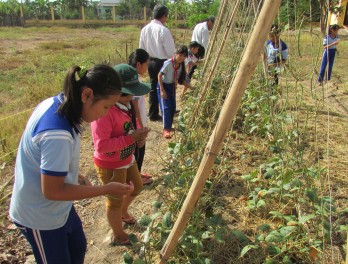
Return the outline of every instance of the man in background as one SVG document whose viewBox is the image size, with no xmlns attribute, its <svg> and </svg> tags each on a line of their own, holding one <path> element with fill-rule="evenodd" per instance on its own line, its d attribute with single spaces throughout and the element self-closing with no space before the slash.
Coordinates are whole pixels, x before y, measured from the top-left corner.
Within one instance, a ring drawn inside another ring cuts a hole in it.
<svg viewBox="0 0 348 264">
<path fill-rule="evenodd" d="M 193 31 L 191 41 L 196 41 L 200 46 L 196 55 L 195 55 L 199 60 L 203 58 L 208 47 L 209 37 L 209 33 L 213 28 L 215 21 L 215 17 L 211 15 L 208 19 L 196 25 Z M 192 76 L 197 66 L 193 66 L 187 76 L 191 79 Z"/>
<path fill-rule="evenodd" d="M 150 57 L 150 61 L 148 67 L 148 71 L 150 78 L 151 86 L 151 90 L 149 94 L 149 111 L 148 116 L 151 121 L 158 121 L 163 119 L 159 114 L 159 105 L 158 101 L 157 92 L 158 74 L 163 65 L 164 61 L 174 56 L 175 52 L 175 47 L 173 38 L 169 30 L 165 26 L 168 16 L 169 11 L 167 7 L 158 3 L 153 9 L 153 13 L 154 19 L 147 25 L 141 30 L 139 45 L 139 47 L 145 50 L 149 53 Z"/>
</svg>

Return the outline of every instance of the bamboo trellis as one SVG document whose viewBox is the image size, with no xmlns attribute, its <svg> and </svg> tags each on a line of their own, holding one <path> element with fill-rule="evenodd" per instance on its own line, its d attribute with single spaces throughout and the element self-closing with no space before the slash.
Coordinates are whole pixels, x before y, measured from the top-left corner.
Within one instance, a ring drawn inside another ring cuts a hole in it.
<svg viewBox="0 0 348 264">
<path fill-rule="evenodd" d="M 212 133 L 196 175 L 173 228 L 161 251 L 161 258 L 160 263 L 166 263 L 169 259 L 190 217 L 201 194 L 206 181 L 210 173 L 215 160 L 222 147 L 223 140 L 225 139 L 227 133 L 230 129 L 246 87 L 254 71 L 259 60 L 261 51 L 267 38 L 268 31 L 273 21 L 280 6 L 281 0 L 266 0 L 263 5 L 262 9 L 256 23 L 254 30 L 252 31 L 250 41 L 249 41 L 235 78 L 230 87 L 230 91 L 225 101 L 215 128 Z"/>
</svg>

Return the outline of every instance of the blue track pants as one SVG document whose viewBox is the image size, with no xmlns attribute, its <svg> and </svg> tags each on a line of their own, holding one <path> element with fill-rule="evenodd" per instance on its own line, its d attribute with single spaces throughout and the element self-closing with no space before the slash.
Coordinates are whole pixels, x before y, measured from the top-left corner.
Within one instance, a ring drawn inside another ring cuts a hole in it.
<svg viewBox="0 0 348 264">
<path fill-rule="evenodd" d="M 328 69 L 327 80 L 330 80 L 331 78 L 332 70 L 334 62 L 335 57 L 336 49 L 325 49 L 323 55 L 320 72 L 318 78 L 318 82 L 322 82 L 324 80 L 325 72 L 327 64 L 328 64 Z"/>
<path fill-rule="evenodd" d="M 163 83 L 164 88 L 167 94 L 167 99 L 162 98 L 161 99 L 159 83 L 157 86 L 157 92 L 160 109 L 162 114 L 163 120 L 164 129 L 168 130 L 172 128 L 173 120 L 176 108 L 176 101 L 174 84 L 173 83 L 167 84 L 168 83 Z"/>
</svg>

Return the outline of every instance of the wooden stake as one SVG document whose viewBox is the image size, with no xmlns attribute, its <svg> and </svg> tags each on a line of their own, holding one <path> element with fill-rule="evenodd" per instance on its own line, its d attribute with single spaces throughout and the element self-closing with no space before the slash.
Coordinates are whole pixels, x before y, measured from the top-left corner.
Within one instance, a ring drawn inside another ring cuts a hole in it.
<svg viewBox="0 0 348 264">
<path fill-rule="evenodd" d="M 348 233 L 347 231 L 347 235 L 346 248 L 346 264 L 348 264 Z"/>
<path fill-rule="evenodd" d="M 225 31 L 221 41 L 220 46 L 218 52 L 215 56 L 215 58 L 214 62 L 207 79 L 200 93 L 200 96 L 198 102 L 199 102 L 195 107 L 191 116 L 191 121 L 189 122 L 193 127 L 195 120 L 195 119 L 198 115 L 197 112 L 200 106 L 200 103 L 202 103 L 210 86 L 212 78 L 219 61 L 220 57 L 225 45 L 227 42 L 226 40 L 229 35 L 229 34 L 233 29 L 232 25 L 233 23 L 240 4 L 240 0 L 237 0 L 234 6 L 233 11 L 226 25 Z M 205 66 L 203 71 L 203 75 L 206 70 L 208 61 L 205 61 Z"/>
<path fill-rule="evenodd" d="M 205 58 L 209 58 L 210 56 L 211 51 L 215 48 L 215 43 L 217 39 L 217 33 L 219 30 L 221 26 L 223 19 L 222 20 L 224 11 L 225 13 L 227 2 L 228 4 L 228 0 L 222 0 L 222 2 L 220 3 L 218 15 L 212 31 L 210 39 L 208 46 L 208 50 L 206 51 Z M 208 63 L 205 61 L 202 73 L 202 76 L 204 76 Z"/>
<path fill-rule="evenodd" d="M 263 67 L 264 74 L 264 78 L 267 79 L 268 77 L 268 68 L 266 56 L 264 49 L 261 53 L 261 59 Z M 258 5 L 257 0 L 253 0 L 253 6 L 255 17 L 257 17 L 258 13 Z"/>
<path fill-rule="evenodd" d="M 265 0 L 258 19 L 247 46 L 234 81 L 231 86 L 230 91 L 221 111 L 218 121 L 208 143 L 202 160 L 188 194 L 185 200 L 174 226 L 161 251 L 161 259 L 159 263 L 163 264 L 167 262 L 175 247 L 189 219 L 200 196 L 206 181 L 210 173 L 215 160 L 221 148 L 227 133 L 230 130 L 241 100 L 247 85 L 254 71 L 259 60 L 261 51 L 263 48 L 270 28 L 280 6 L 281 0 Z"/>
</svg>

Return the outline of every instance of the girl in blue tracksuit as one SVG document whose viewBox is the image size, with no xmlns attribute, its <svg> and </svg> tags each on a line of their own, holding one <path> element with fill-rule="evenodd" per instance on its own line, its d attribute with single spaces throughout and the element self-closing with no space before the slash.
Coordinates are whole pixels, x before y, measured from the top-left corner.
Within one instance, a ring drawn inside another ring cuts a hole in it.
<svg viewBox="0 0 348 264">
<path fill-rule="evenodd" d="M 325 71 L 328 63 L 328 67 L 327 80 L 330 80 L 334 61 L 336 52 L 336 48 L 338 44 L 338 36 L 339 26 L 336 24 L 329 26 L 329 34 L 325 36 L 323 43 L 324 51 L 322 59 L 321 67 L 320 72 L 318 78 L 318 83 L 322 83 L 324 79 Z"/>
<path fill-rule="evenodd" d="M 160 107 L 163 118 L 163 126 L 164 124 L 163 134 L 165 138 L 171 138 L 172 125 L 175 112 L 176 108 L 176 88 L 178 83 L 180 84 L 187 85 L 185 81 L 186 72 L 185 69 L 185 60 L 188 55 L 188 48 L 184 45 L 177 47 L 175 56 L 170 59 L 166 60 L 158 75 L 157 93 Z"/>
</svg>

